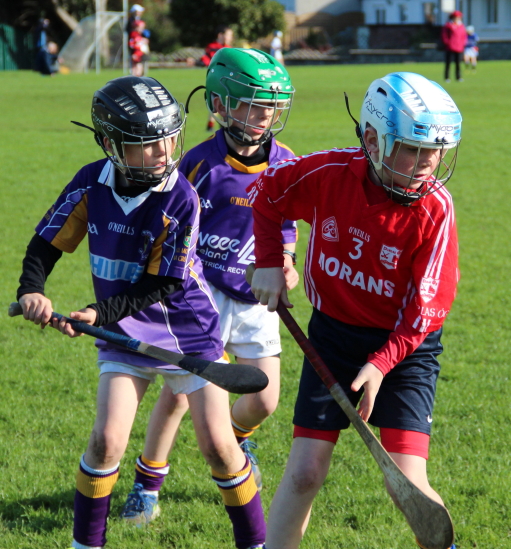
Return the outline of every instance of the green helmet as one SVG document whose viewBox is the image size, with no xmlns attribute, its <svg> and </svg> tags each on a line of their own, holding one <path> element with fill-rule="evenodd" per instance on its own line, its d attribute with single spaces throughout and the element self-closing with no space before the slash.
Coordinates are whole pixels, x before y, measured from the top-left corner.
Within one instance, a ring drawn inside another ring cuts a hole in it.
<svg viewBox="0 0 511 549">
<path fill-rule="evenodd" d="M 214 55 L 208 68 L 206 80 L 206 104 L 211 113 L 237 143 L 243 146 L 251 146 L 263 143 L 284 129 L 290 112 L 294 91 L 290 77 L 284 66 L 267 53 L 254 49 L 230 48 L 222 48 Z M 248 122 L 252 107 L 261 107 L 274 109 L 264 131 L 260 136 L 247 134 L 247 128 L 261 128 Z M 226 110 L 226 115 L 222 116 L 216 111 L 213 102 L 215 96 L 219 97 Z M 236 111 L 242 102 L 250 106 L 242 119 L 236 117 Z"/>
</svg>

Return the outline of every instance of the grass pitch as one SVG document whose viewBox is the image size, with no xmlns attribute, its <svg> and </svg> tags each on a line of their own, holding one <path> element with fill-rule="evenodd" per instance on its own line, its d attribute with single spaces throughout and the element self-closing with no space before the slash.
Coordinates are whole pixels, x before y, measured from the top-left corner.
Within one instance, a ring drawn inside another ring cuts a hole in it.
<svg viewBox="0 0 511 549">
<path fill-rule="evenodd" d="M 0 73 L 0 95 L 2 108 L 0 232 L 1 300 L 5 317 L 0 333 L 2 373 L 0 408 L 0 549 L 69 548 L 72 533 L 72 507 L 75 473 L 94 420 L 97 377 L 94 342 L 88 337 L 71 340 L 49 329 L 44 331 L 22 320 L 7 318 L 7 305 L 14 299 L 23 256 L 34 227 L 68 181 L 81 166 L 103 156 L 89 132 L 69 123 L 70 119 L 90 124 L 89 110 L 93 91 L 120 73 L 73 75 L 45 78 L 30 72 Z M 506 132 L 511 84 L 511 62 L 482 62 L 476 75 L 466 75 L 465 82 L 445 85 L 464 114 L 463 136 L 458 165 L 449 186 L 455 200 L 460 241 L 461 280 L 457 300 L 445 325 L 441 375 L 439 380 L 429 464 L 430 481 L 445 500 L 454 518 L 457 548 L 510 548 L 511 484 L 509 478 L 511 437 L 509 336 L 511 325 L 508 273 L 511 269 L 508 220 L 511 171 Z M 109 524 L 109 546 L 125 549 L 140 548 L 210 549 L 233 547 L 229 521 L 196 444 L 190 420 L 186 417 L 171 462 L 171 471 L 161 492 L 162 517 L 146 530 L 129 528 L 116 519 L 133 479 L 134 460 L 143 448 L 144 430 L 159 387 L 151 387 L 140 409 L 112 501 L 112 517 Z M 353 429 L 341 436 L 326 483 L 315 502 L 311 522 L 302 545 L 303 549 L 413 549 L 413 535 L 385 492 L 380 472 Z M 300 154 L 329 147 L 357 145 L 352 121 L 346 113 L 343 90 L 349 94 L 353 114 L 358 117 L 363 95 L 371 80 L 395 70 L 414 71 L 439 81 L 443 72 L 440 64 L 290 67 L 297 93 L 288 127 L 279 138 Z M 291 419 L 301 364 L 301 352 L 283 327 L 282 396 L 280 406 L 256 436 L 264 476 L 263 503 L 267 510 L 284 468 L 292 434 Z M 66 313 L 90 302 L 92 294 L 85 242 L 75 254 L 64 256 L 48 280 L 47 293 L 59 312 Z M 204 82 L 204 71 L 193 69 L 153 72 L 183 103 L 192 88 Z M 187 129 L 187 149 L 205 139 L 206 112 L 199 93 L 193 98 Z M 311 309 L 301 288 L 292 293 L 297 318 L 304 328 Z M 303 265 L 307 227 L 302 226 L 299 264 Z"/>
</svg>

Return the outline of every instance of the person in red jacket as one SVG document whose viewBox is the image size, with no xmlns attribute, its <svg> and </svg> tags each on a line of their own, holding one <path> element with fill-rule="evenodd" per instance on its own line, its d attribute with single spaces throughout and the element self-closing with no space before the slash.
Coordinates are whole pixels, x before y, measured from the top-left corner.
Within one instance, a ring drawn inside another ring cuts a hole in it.
<svg viewBox="0 0 511 549">
<path fill-rule="evenodd" d="M 462 13 L 459 11 L 455 11 L 449 16 L 449 20 L 442 29 L 442 42 L 445 48 L 445 70 L 444 77 L 446 82 L 450 82 L 450 65 L 452 60 L 454 60 L 456 73 L 456 80 L 463 81 L 460 68 L 461 58 L 467 38 L 467 33 L 462 21 Z"/>
</svg>

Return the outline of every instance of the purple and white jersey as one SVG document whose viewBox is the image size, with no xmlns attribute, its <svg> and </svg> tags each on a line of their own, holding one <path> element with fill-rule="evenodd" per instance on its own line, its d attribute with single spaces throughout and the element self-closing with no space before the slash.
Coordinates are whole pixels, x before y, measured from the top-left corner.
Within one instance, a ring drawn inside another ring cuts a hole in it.
<svg viewBox="0 0 511 549">
<path fill-rule="evenodd" d="M 112 163 L 105 159 L 83 167 L 67 186 L 36 228 L 36 232 L 60 250 L 72 253 L 88 232 L 90 263 L 96 299 L 100 301 L 125 291 L 146 272 L 153 275 L 176 277 L 183 280 L 182 287 L 164 300 L 104 328 L 179 353 L 190 354 L 214 361 L 223 355 L 223 348 L 220 337 L 218 312 L 202 272 L 201 263 L 196 254 L 196 245 L 198 233 L 199 207 L 197 194 L 187 180 L 176 171 L 164 182 L 136 197 L 125 200 L 115 192 L 115 169 Z M 169 369 L 180 369 L 149 357 L 97 340 L 99 359 L 126 363 L 138 366 L 165 367 Z"/>
<path fill-rule="evenodd" d="M 201 206 L 200 229 L 197 244 L 197 252 L 202 261 L 206 280 L 229 297 L 247 303 L 257 303 L 245 278 L 246 267 L 255 261 L 252 209 L 245 189 L 270 165 L 280 160 L 294 157 L 293 151 L 272 138 L 269 162 L 247 167 L 228 154 L 228 150 L 223 130 L 219 130 L 209 139 L 187 152 L 180 165 L 180 172 L 186 176 L 199 194 Z M 297 239 L 296 221 L 285 221 L 282 228 L 283 243 L 294 243 Z"/>
</svg>

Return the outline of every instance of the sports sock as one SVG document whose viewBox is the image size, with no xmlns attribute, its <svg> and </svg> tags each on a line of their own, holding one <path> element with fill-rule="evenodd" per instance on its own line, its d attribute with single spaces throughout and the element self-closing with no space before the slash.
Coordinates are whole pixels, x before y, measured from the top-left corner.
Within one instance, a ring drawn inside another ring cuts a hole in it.
<svg viewBox="0 0 511 549">
<path fill-rule="evenodd" d="M 158 462 L 149 460 L 142 455 L 137 458 L 135 472 L 136 470 L 135 483 L 142 484 L 144 493 L 152 493 L 151 495 L 157 495 L 158 491 L 160 490 L 165 478 L 169 471 L 169 466 L 168 462 Z"/>
<path fill-rule="evenodd" d="M 233 413 L 232 406 L 230 414 L 232 427 L 238 443 L 242 443 L 242 442 L 250 437 L 261 425 L 257 425 L 252 427 L 246 426 L 235 420 Z"/>
<path fill-rule="evenodd" d="M 118 479 L 119 473 L 119 464 L 108 470 L 94 470 L 86 464 L 82 455 L 76 481 L 76 489 L 74 503 L 74 526 L 73 537 L 76 542 L 87 547 L 103 547 L 106 543 L 106 526 L 110 508 L 110 501 L 113 488 Z"/>
<path fill-rule="evenodd" d="M 266 526 L 259 493 L 253 477 L 251 462 L 246 458 L 244 467 L 238 473 L 230 474 L 221 474 L 212 470 L 212 478 L 219 488 L 227 512 L 233 526 L 235 544 L 238 549 L 245 549 L 263 544 L 266 536 Z"/>
<path fill-rule="evenodd" d="M 72 547 L 74 549 L 103 549 L 100 547 L 92 547 L 81 544 L 77 542 L 75 541 L 77 540 L 73 540 Z"/>
</svg>

